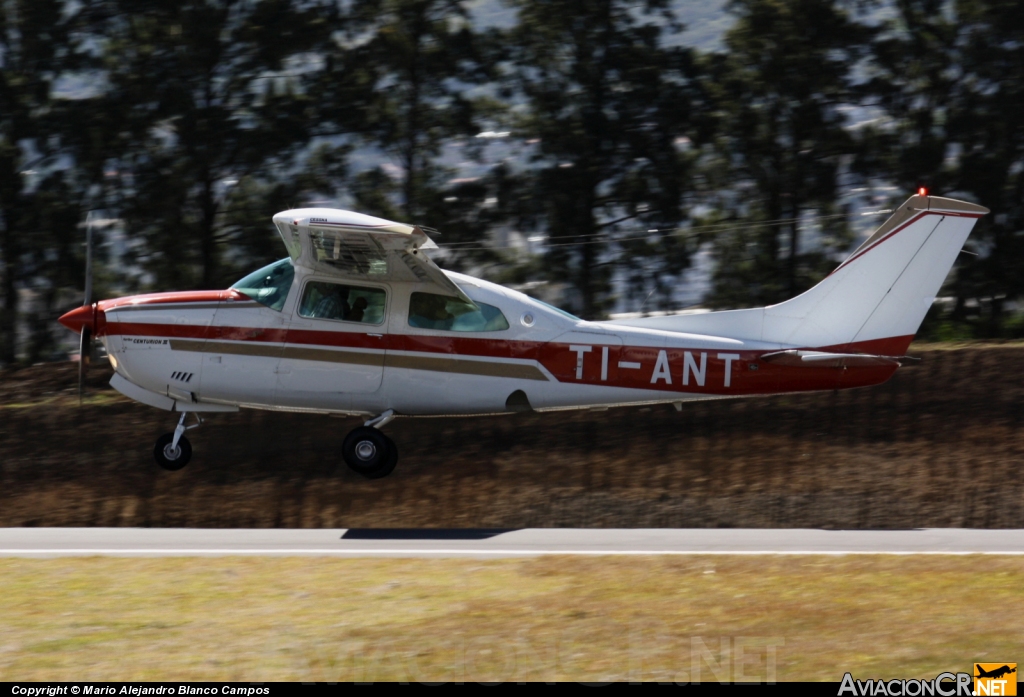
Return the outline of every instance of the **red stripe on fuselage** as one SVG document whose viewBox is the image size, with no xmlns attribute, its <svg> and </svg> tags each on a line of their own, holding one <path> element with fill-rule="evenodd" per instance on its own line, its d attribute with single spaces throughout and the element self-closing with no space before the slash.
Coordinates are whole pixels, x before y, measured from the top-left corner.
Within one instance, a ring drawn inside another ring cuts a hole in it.
<svg viewBox="0 0 1024 697">
<path fill-rule="evenodd" d="M 803 350 L 814 350 L 841 353 L 858 353 L 894 357 L 904 356 L 914 338 L 914 334 L 848 343 Z"/>
<path fill-rule="evenodd" d="M 250 301 L 249 297 L 233 288 L 226 290 L 204 291 L 186 291 L 155 293 L 130 296 L 102 301 L 97 304 L 98 309 L 102 311 L 109 311 L 119 307 L 156 304 L 218 302 L 243 301 Z"/>
<path fill-rule="evenodd" d="M 578 352 L 563 343 L 461 337 L 390 334 L 382 338 L 351 332 L 118 322 L 107 322 L 106 333 L 111 335 L 146 336 L 187 339 L 239 341 L 332 348 L 374 349 L 484 358 L 536 360 L 561 382 L 675 392 L 723 395 L 743 395 L 835 389 L 877 384 L 885 381 L 896 371 L 896 366 L 825 368 L 782 366 L 758 361 L 764 350 L 697 349 L 648 347 L 593 344 L 592 350 L 584 355 L 582 377 L 577 379 Z M 822 347 L 817 350 L 897 356 L 903 355 L 913 336 L 904 336 Z M 667 375 L 651 382 L 662 350 L 668 367 Z M 619 363 L 640 363 L 640 369 L 620 367 Z M 739 355 L 727 361 L 718 354 Z M 609 377 L 601 380 L 603 363 Z M 608 346 L 608 357 L 605 365 L 603 349 Z"/>
<path fill-rule="evenodd" d="M 886 381 L 897 369 L 898 365 L 834 368 L 782 366 L 758 360 L 765 350 L 696 349 L 623 346 L 609 346 L 607 362 L 608 380 L 601 380 L 604 359 L 602 347 L 595 345 L 590 352 L 584 353 L 582 379 L 576 379 L 579 353 L 567 344 L 544 344 L 540 351 L 539 361 L 562 383 L 578 383 L 670 392 L 718 395 L 753 395 L 786 392 L 826 390 L 873 385 Z M 641 368 L 630 368 L 627 364 L 638 364 Z"/>
</svg>

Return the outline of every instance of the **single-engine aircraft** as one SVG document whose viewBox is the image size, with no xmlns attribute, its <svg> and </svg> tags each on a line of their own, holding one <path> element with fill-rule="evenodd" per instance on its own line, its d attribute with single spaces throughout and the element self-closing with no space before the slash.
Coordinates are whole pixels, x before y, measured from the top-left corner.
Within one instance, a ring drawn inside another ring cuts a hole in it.
<svg viewBox="0 0 1024 697">
<path fill-rule="evenodd" d="M 157 440 L 154 453 L 160 467 L 178 471 L 191 457 L 185 417 L 246 408 L 360 416 L 366 422 L 345 437 L 341 455 L 353 470 L 372 479 L 388 475 L 399 456 L 394 442 L 380 431 L 397 416 L 464 415 L 672 403 L 680 410 L 683 401 L 851 388 L 884 383 L 908 358 L 905 353 L 977 219 L 990 211 L 973 203 L 927 195 L 923 190 L 900 206 L 884 224 L 818 285 L 791 300 L 763 308 L 606 321 L 585 321 L 514 290 L 473 277 L 440 269 L 426 254 L 438 246 L 418 227 L 342 210 L 315 208 L 288 210 L 272 217 L 289 256 L 239 280 L 229 289 L 135 295 L 83 305 L 59 318 L 65 327 L 103 342 L 115 372 L 110 385 L 134 401 L 181 414 L 177 427 Z"/>
</svg>

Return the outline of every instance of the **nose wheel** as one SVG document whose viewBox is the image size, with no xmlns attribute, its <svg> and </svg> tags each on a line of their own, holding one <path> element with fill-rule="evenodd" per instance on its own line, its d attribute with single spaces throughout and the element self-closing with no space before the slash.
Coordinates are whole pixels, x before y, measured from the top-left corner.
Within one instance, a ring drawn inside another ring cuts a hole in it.
<svg viewBox="0 0 1024 697">
<path fill-rule="evenodd" d="M 173 433 L 166 433 L 157 439 L 154 450 L 154 457 L 158 465 L 162 468 L 169 471 L 177 471 L 186 466 L 190 460 L 192 453 L 191 445 L 188 439 L 184 436 L 184 432 L 197 427 L 202 424 L 202 419 L 196 414 L 197 423 L 191 426 L 185 426 L 186 412 L 181 415 L 179 422 Z"/>
<path fill-rule="evenodd" d="M 393 415 L 390 411 L 379 417 L 367 422 L 367 425 L 354 429 L 345 438 L 342 449 L 343 458 L 348 466 L 354 471 L 370 479 L 383 478 L 394 470 L 398 457 L 397 447 L 391 439 L 377 429 L 392 419 Z"/>
<path fill-rule="evenodd" d="M 157 463 L 161 468 L 170 471 L 176 471 L 182 469 L 190 461 L 192 450 L 189 440 L 183 436 L 179 438 L 177 444 L 173 443 L 174 433 L 167 433 L 158 438 L 154 450 L 154 456 Z"/>
</svg>

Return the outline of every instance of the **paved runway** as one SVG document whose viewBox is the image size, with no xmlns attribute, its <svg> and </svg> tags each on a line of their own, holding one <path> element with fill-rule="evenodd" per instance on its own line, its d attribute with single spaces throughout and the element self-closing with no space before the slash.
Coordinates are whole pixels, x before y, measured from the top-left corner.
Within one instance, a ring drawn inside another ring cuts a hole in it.
<svg viewBox="0 0 1024 697">
<path fill-rule="evenodd" d="M 246 529 L 40 528 L 0 528 L 0 556 L 37 557 L 78 556 L 322 556 L 345 557 L 522 557 L 544 555 L 738 555 L 953 554 L 985 554 L 1024 555 L 1024 530 L 927 529 L 886 531 L 835 531 L 811 529 L 522 529 L 518 530 Z"/>
</svg>

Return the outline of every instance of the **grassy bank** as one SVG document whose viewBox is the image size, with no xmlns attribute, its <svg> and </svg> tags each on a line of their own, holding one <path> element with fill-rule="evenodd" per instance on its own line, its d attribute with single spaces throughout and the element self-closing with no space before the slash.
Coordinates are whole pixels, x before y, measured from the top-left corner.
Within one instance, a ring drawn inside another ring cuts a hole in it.
<svg viewBox="0 0 1024 697">
<path fill-rule="evenodd" d="M 390 478 L 368 482 L 341 464 L 341 441 L 357 420 L 249 411 L 211 416 L 204 427 L 189 433 L 195 452 L 192 463 L 180 473 L 164 473 L 152 463 L 153 441 L 173 427 L 174 415 L 132 403 L 103 388 L 107 375 L 95 370 L 85 408 L 78 409 L 74 365 L 46 365 L 0 374 L 0 526 L 47 525 L 262 527 L 467 527 L 584 526 L 909 528 L 926 526 L 1017 527 L 1024 525 L 1024 379 L 1024 345 L 919 347 L 922 365 L 901 370 L 884 386 L 850 391 L 687 404 L 681 412 L 665 407 L 476 418 L 398 419 L 386 428 L 401 450 L 399 466 Z"/>
<path fill-rule="evenodd" d="M 579 558 L 549 557 L 527 560 L 149 559 L 0 560 L 0 680 L 303 680 L 643 680 L 713 681 L 717 679 L 839 680 L 845 670 L 859 677 L 933 677 L 941 671 L 968 671 L 973 661 L 1015 661 L 1021 646 L 1019 609 L 1024 601 L 1024 559 L 1005 557 L 787 557 Z"/>
</svg>

